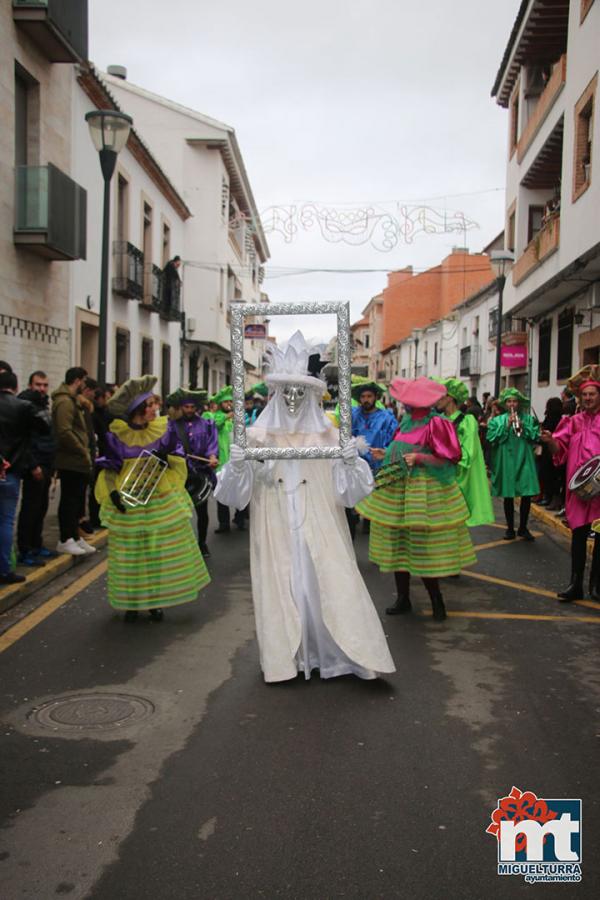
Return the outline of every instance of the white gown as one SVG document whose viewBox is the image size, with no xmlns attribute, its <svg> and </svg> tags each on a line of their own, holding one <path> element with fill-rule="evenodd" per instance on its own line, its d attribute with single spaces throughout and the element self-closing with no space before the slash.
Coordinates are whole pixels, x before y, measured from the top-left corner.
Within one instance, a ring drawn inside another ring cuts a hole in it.
<svg viewBox="0 0 600 900">
<path fill-rule="evenodd" d="M 219 473 L 215 496 L 222 504 L 244 508 L 251 500 L 250 521 L 251 567 L 254 605 L 261 663 L 266 682 L 293 679 L 301 670 L 308 680 L 313 669 L 319 669 L 322 679 L 351 673 L 365 679 L 395 670 L 380 621 L 357 566 L 344 511 L 368 495 L 374 486 L 371 471 L 362 459 L 349 466 L 341 460 L 272 460 L 264 463 L 245 461 L 240 468 L 228 463 Z M 311 446 L 337 443 L 337 432 L 332 428 L 317 434 L 281 434 L 256 427 L 249 429 L 250 444 L 272 446 Z"/>
</svg>

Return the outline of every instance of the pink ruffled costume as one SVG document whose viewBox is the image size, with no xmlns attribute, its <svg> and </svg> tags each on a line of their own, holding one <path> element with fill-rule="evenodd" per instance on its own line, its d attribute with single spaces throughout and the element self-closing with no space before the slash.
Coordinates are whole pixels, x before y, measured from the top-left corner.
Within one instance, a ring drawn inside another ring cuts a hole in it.
<svg viewBox="0 0 600 900">
<path fill-rule="evenodd" d="M 600 414 L 591 414 L 587 412 L 581 412 L 569 417 L 564 416 L 552 436 L 559 446 L 559 450 L 553 458 L 554 465 L 558 466 L 566 464 L 567 483 L 566 500 L 566 516 L 570 528 L 574 529 L 600 518 L 600 495 L 590 501 L 584 501 L 570 491 L 568 485 L 576 470 L 594 456 L 600 455 Z"/>
</svg>

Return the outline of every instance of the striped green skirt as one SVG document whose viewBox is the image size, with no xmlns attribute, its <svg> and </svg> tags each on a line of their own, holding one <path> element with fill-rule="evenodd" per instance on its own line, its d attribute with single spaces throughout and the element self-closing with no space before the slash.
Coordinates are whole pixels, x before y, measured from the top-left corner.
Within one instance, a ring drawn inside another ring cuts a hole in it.
<svg viewBox="0 0 600 900">
<path fill-rule="evenodd" d="M 375 490 L 355 508 L 360 514 L 371 521 L 369 548 L 369 559 L 378 565 L 382 572 L 407 571 L 413 575 L 423 577 L 439 577 L 456 574 L 463 568 L 474 563 L 476 559 L 466 522 L 469 514 L 462 494 L 456 483 L 442 484 L 419 468 L 407 478 Z"/>
<path fill-rule="evenodd" d="M 111 606 L 118 609 L 140 610 L 179 605 L 196 599 L 199 591 L 209 583 L 210 577 L 195 539 L 190 520 L 192 509 L 187 493 L 182 490 L 154 496 L 146 507 L 128 508 L 126 513 L 118 512 L 110 501 L 103 503 L 101 511 L 102 523 L 109 529 L 108 552 L 108 598 Z"/>
</svg>

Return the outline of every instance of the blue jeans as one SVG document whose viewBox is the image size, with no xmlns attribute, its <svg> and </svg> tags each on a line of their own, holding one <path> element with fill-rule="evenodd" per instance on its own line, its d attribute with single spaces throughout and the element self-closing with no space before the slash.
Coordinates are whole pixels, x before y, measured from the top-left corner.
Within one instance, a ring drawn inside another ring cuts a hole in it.
<svg viewBox="0 0 600 900">
<path fill-rule="evenodd" d="M 11 558 L 13 543 L 14 525 L 20 490 L 20 478 L 8 472 L 4 480 L 0 480 L 0 575 L 5 575 L 11 572 Z"/>
</svg>

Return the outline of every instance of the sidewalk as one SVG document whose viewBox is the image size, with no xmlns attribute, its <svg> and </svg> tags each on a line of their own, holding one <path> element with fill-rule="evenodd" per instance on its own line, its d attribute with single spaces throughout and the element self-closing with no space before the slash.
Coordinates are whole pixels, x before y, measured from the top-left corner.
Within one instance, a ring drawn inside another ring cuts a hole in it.
<svg viewBox="0 0 600 900">
<path fill-rule="evenodd" d="M 16 573 L 25 576 L 26 581 L 18 584 L 0 587 L 0 614 L 11 608 L 31 594 L 71 568 L 75 567 L 85 560 L 90 561 L 90 555 L 75 557 L 65 554 L 48 560 L 44 566 L 29 567 L 17 565 Z M 59 534 L 57 513 L 59 489 L 51 498 L 48 512 L 44 524 L 44 543 L 49 549 L 54 549 L 59 539 Z M 92 535 L 85 535 L 86 541 L 99 549 L 106 545 L 108 533 L 106 529 L 100 529 Z"/>
</svg>

